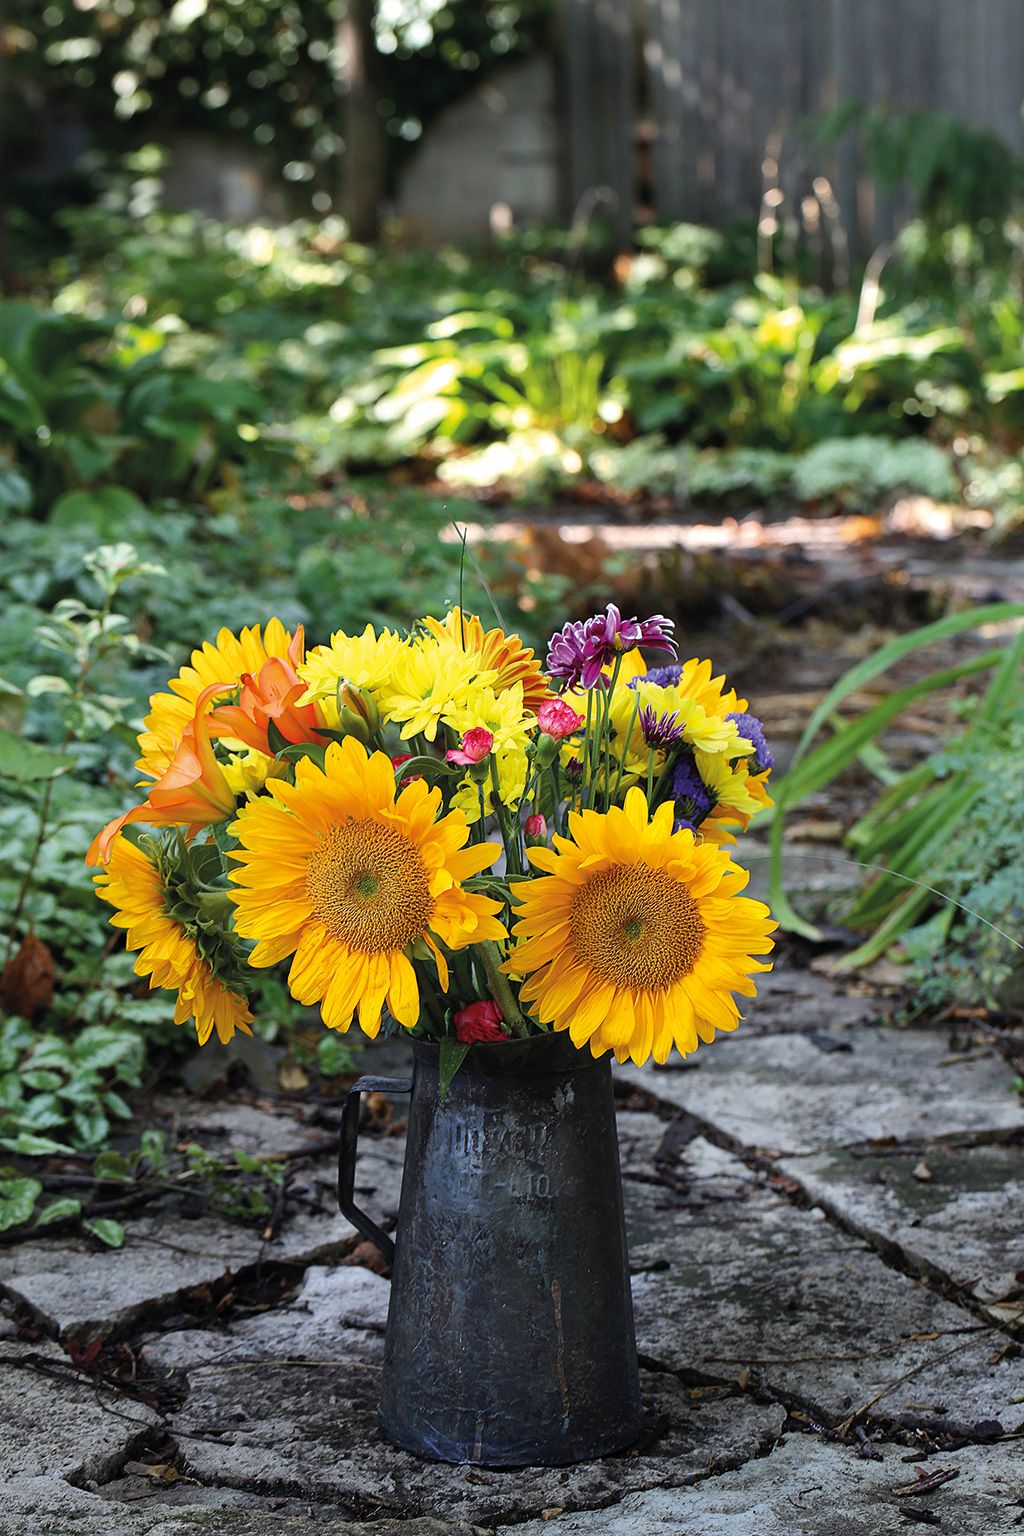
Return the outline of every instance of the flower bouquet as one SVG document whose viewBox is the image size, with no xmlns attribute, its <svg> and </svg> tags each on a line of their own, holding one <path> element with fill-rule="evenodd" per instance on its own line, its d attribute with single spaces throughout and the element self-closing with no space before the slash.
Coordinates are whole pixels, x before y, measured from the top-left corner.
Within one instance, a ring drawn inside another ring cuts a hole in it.
<svg viewBox="0 0 1024 1536">
<path fill-rule="evenodd" d="M 553 635 L 544 666 L 521 639 L 460 610 L 421 620 L 407 636 L 372 626 L 310 649 L 277 620 L 205 643 L 151 705 L 138 741 L 146 798 L 99 832 L 87 857 L 101 867 L 95 882 L 151 985 L 176 992 L 175 1022 L 194 1021 L 200 1044 L 251 1032 L 254 970 L 286 966 L 289 992 L 334 1031 L 407 1032 L 413 1042 L 413 1078 L 392 1088 L 413 1093 L 397 1246 L 353 1204 L 358 1083 L 346 1111 L 341 1183 L 342 1208 L 396 1260 L 381 1411 L 386 1434 L 422 1454 L 505 1464 L 579 1459 L 635 1440 L 640 1414 L 608 1063 L 685 1056 L 741 1020 L 736 996 L 753 996 L 775 926 L 765 905 L 741 895 L 748 878 L 728 849 L 764 805 L 772 762 L 760 723 L 706 660 L 678 662 L 670 621 L 625 619 L 612 607 Z M 666 663 L 648 671 L 644 651 Z"/>
</svg>

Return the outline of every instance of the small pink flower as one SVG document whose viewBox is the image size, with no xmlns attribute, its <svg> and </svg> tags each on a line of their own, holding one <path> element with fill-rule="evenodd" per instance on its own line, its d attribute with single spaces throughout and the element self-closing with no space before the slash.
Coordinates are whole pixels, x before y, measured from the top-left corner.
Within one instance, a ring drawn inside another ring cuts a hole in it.
<svg viewBox="0 0 1024 1536">
<path fill-rule="evenodd" d="M 585 717 L 574 710 L 560 698 L 547 700 L 540 705 L 538 712 L 538 722 L 541 732 L 559 741 L 574 733 L 583 726 Z"/>
<path fill-rule="evenodd" d="M 462 1044 L 487 1043 L 506 1040 L 507 1036 L 502 1027 L 503 1017 L 497 1004 L 491 1000 L 480 1000 L 469 1005 L 454 1015 L 456 1039 Z"/>
<path fill-rule="evenodd" d="M 494 742 L 494 735 L 484 727 L 470 728 L 464 733 L 460 749 L 448 751 L 445 756 L 448 762 L 464 766 L 470 766 L 481 762 L 491 753 Z"/>
<path fill-rule="evenodd" d="M 534 813 L 526 818 L 524 824 L 524 833 L 527 839 L 542 841 L 546 839 L 547 833 L 546 821 L 542 814 Z"/>
</svg>

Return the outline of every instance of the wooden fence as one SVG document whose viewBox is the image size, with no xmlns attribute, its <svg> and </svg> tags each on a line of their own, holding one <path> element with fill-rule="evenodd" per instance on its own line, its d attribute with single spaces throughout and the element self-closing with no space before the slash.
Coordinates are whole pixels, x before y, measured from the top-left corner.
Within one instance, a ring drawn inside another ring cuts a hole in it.
<svg viewBox="0 0 1024 1536">
<path fill-rule="evenodd" d="M 901 214 L 900 203 L 871 184 L 855 134 L 831 148 L 811 143 L 800 122 L 850 103 L 942 111 L 993 132 L 1024 152 L 1024 0 L 562 0 L 562 45 L 568 126 L 568 191 L 571 208 L 602 196 L 611 201 L 620 235 L 645 203 L 659 220 L 684 220 L 721 226 L 733 218 L 757 218 L 766 191 L 793 210 L 818 187 L 854 248 L 863 252 L 890 235 Z"/>
</svg>

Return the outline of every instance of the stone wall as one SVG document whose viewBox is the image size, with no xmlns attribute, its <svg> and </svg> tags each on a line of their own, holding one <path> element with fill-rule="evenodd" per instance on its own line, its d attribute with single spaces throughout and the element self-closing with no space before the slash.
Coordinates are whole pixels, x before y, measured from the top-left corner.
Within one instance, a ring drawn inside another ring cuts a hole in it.
<svg viewBox="0 0 1024 1536">
<path fill-rule="evenodd" d="M 401 175 L 395 211 L 413 237 L 432 243 L 484 239 L 493 231 L 533 224 L 560 222 L 563 216 L 560 138 L 555 61 L 548 56 L 538 56 L 498 71 L 466 98 L 445 109 L 429 127 L 420 146 Z"/>
</svg>

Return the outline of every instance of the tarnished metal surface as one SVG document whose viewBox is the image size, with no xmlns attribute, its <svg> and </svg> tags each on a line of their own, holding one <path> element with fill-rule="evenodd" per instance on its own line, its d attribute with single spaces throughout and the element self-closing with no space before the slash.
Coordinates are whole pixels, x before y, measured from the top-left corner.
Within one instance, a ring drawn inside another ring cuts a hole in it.
<svg viewBox="0 0 1024 1536">
<path fill-rule="evenodd" d="M 641 1416 L 610 1067 L 574 1049 L 566 1035 L 474 1047 L 440 1103 L 437 1046 L 416 1042 L 403 1189 L 397 1235 L 380 1412 L 382 1430 L 390 1441 L 429 1458 L 494 1465 L 565 1464 L 626 1448 L 639 1436 Z"/>
</svg>

